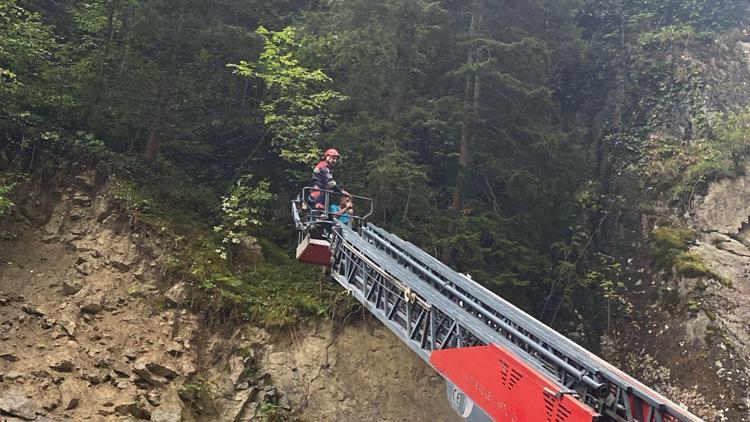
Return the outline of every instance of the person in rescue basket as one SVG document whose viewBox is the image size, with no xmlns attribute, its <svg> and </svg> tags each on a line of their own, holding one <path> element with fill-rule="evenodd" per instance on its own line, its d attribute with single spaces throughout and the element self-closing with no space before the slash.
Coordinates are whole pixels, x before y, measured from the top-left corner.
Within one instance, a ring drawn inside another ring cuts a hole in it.
<svg viewBox="0 0 750 422">
<path fill-rule="evenodd" d="M 341 198 L 339 204 L 331 204 L 329 207 L 329 212 L 333 214 L 334 218 L 338 219 L 343 225 L 349 225 L 350 217 L 353 213 L 353 204 L 349 195 L 344 193 Z"/>
<path fill-rule="evenodd" d="M 326 193 L 320 190 L 326 190 L 347 195 L 349 194 L 339 187 L 333 177 L 332 168 L 338 162 L 340 155 L 336 149 L 329 149 L 325 151 L 324 156 L 314 168 L 311 184 L 313 188 L 310 193 L 307 201 L 312 205 L 314 209 L 321 210 L 325 210 Z"/>
</svg>

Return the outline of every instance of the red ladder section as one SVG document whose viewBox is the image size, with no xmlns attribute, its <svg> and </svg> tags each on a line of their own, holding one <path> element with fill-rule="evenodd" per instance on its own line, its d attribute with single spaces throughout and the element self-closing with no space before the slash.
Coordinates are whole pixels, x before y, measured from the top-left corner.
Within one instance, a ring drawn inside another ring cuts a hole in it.
<svg viewBox="0 0 750 422">
<path fill-rule="evenodd" d="M 493 344 L 489 345 L 432 351 L 430 362 L 442 376 L 450 381 L 477 405 L 496 421 L 509 422 L 591 422 L 599 420 L 598 412 L 572 397 L 545 376 L 523 362 L 500 346 Z"/>
</svg>

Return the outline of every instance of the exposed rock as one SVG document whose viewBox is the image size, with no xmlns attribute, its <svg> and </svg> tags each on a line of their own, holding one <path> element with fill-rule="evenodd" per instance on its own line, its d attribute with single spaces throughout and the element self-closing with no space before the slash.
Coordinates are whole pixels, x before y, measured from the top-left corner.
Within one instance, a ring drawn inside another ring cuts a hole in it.
<svg viewBox="0 0 750 422">
<path fill-rule="evenodd" d="M 111 266 L 121 272 L 126 272 L 130 270 L 130 264 L 119 258 L 110 258 L 108 262 Z"/>
<path fill-rule="evenodd" d="M 187 286 L 184 282 L 180 282 L 171 287 L 164 295 L 165 300 L 169 305 L 174 306 L 179 306 L 183 304 L 186 299 L 187 295 Z"/>
<path fill-rule="evenodd" d="M 30 400 L 19 390 L 11 389 L 0 394 L 0 411 L 10 416 L 11 416 L 26 420 L 32 420 L 36 419 L 36 408 Z"/>
<path fill-rule="evenodd" d="M 119 377 L 125 378 L 129 378 L 130 376 L 130 370 L 127 365 L 117 363 L 113 365 L 113 372 Z"/>
<path fill-rule="evenodd" d="M 114 406 L 116 407 L 114 409 L 116 413 L 124 416 L 131 415 L 139 419 L 151 420 L 151 412 L 144 407 L 140 403 L 133 401 Z"/>
<path fill-rule="evenodd" d="M 43 203 L 37 199 L 32 201 L 27 201 L 19 207 L 20 214 L 30 221 L 33 225 L 39 226 L 43 225 L 50 219 L 51 209 Z"/>
<path fill-rule="evenodd" d="M 70 220 L 73 221 L 77 221 L 83 218 L 83 214 L 76 210 L 73 210 L 69 215 Z"/>
<path fill-rule="evenodd" d="M 181 373 L 185 378 L 189 378 L 193 376 L 197 371 L 198 368 L 196 366 L 192 361 L 183 361 L 183 362 L 180 368 Z"/>
<path fill-rule="evenodd" d="M 105 381 L 108 376 L 107 374 L 104 374 L 100 372 L 91 372 L 93 373 L 88 373 L 84 376 L 92 385 L 96 385 L 100 384 L 104 381 Z"/>
<path fill-rule="evenodd" d="M 264 401 L 269 402 L 276 402 L 279 396 L 278 390 L 275 386 L 271 385 L 264 388 L 262 394 Z"/>
<path fill-rule="evenodd" d="M 44 330 L 52 328 L 56 323 L 57 325 L 57 320 L 53 318 L 48 317 L 44 317 L 40 325 Z"/>
<path fill-rule="evenodd" d="M 254 265 L 263 262 L 264 260 L 262 249 L 255 237 L 249 236 L 245 236 L 240 241 L 233 249 L 232 258 L 233 263 L 240 265 Z"/>
<path fill-rule="evenodd" d="M 177 372 L 170 368 L 161 364 L 154 362 L 146 363 L 146 368 L 152 373 L 159 376 L 166 378 L 170 380 L 176 378 L 179 374 Z"/>
<path fill-rule="evenodd" d="M 291 410 L 291 405 L 288 398 L 285 396 L 283 396 L 278 399 L 278 405 L 283 409 L 289 411 Z"/>
<path fill-rule="evenodd" d="M 94 189 L 95 185 L 95 171 L 88 171 L 75 176 L 74 180 L 75 184 L 78 189 L 90 192 Z"/>
<path fill-rule="evenodd" d="M 50 373 L 45 370 L 37 370 L 31 372 L 32 375 L 38 378 L 46 378 L 50 376 Z"/>
<path fill-rule="evenodd" d="M 750 251 L 744 244 L 733 239 L 727 236 L 724 236 L 714 232 L 714 238 L 717 239 L 716 244 L 717 248 L 721 249 L 739 256 L 746 257 L 750 257 Z"/>
<path fill-rule="evenodd" d="M 60 321 L 58 321 L 58 325 L 62 328 L 69 337 L 75 337 L 77 326 L 76 321 L 72 317 L 68 315 L 62 316 Z"/>
<path fill-rule="evenodd" d="M 83 286 L 81 282 L 75 281 L 63 281 L 62 286 L 62 291 L 63 295 L 70 296 L 74 295 L 80 291 Z"/>
<path fill-rule="evenodd" d="M 161 396 L 160 392 L 152 390 L 146 396 L 146 400 L 153 406 L 159 406 L 161 403 Z"/>
<path fill-rule="evenodd" d="M 37 416 L 37 419 L 36 417 L 35 422 L 59 422 L 59 420 L 58 419 L 54 419 L 46 416 Z"/>
<path fill-rule="evenodd" d="M 10 371 L 4 374 L 4 378 L 10 380 L 22 379 L 23 378 L 23 374 L 21 372 L 17 371 Z"/>
<path fill-rule="evenodd" d="M 743 224 L 747 224 L 750 211 L 750 168 L 746 167 L 744 171 L 745 175 L 733 179 L 725 178 L 713 183 L 708 193 L 695 209 L 695 221 L 698 227 L 705 231 L 715 231 L 731 235 L 738 234 Z"/>
<path fill-rule="evenodd" d="M 98 410 L 99 415 L 107 417 L 115 414 L 115 411 L 113 407 L 110 407 L 106 406 L 101 408 Z"/>
<path fill-rule="evenodd" d="M 91 205 L 91 198 L 87 195 L 78 194 L 73 197 L 73 203 L 76 205 L 86 207 L 90 207 Z"/>
<path fill-rule="evenodd" d="M 77 272 L 82 275 L 87 276 L 85 275 L 90 275 L 91 271 L 91 267 L 89 263 L 85 262 L 78 264 L 74 266 Z"/>
<path fill-rule="evenodd" d="M 62 404 L 62 399 L 61 394 L 57 391 L 53 391 L 46 394 L 41 400 L 43 410 L 50 411 L 56 409 Z M 39 419 L 37 417 L 37 422 Z"/>
<path fill-rule="evenodd" d="M 11 353 L 0 353 L 0 359 L 11 362 L 16 362 L 20 359 L 17 356 Z"/>
<path fill-rule="evenodd" d="M 166 352 L 170 355 L 174 357 L 179 357 L 183 352 L 184 348 L 182 344 L 178 342 L 174 341 L 170 341 L 166 348 Z"/>
<path fill-rule="evenodd" d="M 123 354 L 123 356 L 129 360 L 134 360 L 138 357 L 138 353 L 132 349 L 125 349 L 122 354 Z"/>
<path fill-rule="evenodd" d="M 76 408 L 79 404 L 79 398 L 75 397 L 72 397 L 65 405 L 65 410 L 71 410 Z"/>
<path fill-rule="evenodd" d="M 232 401 L 225 403 L 221 415 L 221 420 L 234 421 L 239 421 L 252 420 L 252 411 L 254 407 L 254 401 L 259 390 L 256 386 L 248 389 L 237 392 Z"/>
<path fill-rule="evenodd" d="M 93 295 L 85 298 L 79 303 L 81 312 L 87 314 L 96 314 L 102 310 L 102 304 L 103 300 L 102 296 L 97 295 Z"/>
<path fill-rule="evenodd" d="M 22 311 L 28 314 L 33 316 L 37 316 L 41 317 L 45 316 L 45 313 L 38 308 L 34 308 L 28 305 L 25 305 L 21 307 Z"/>
<path fill-rule="evenodd" d="M 183 421 L 184 406 L 182 402 L 174 389 L 171 389 L 162 396 L 160 400 L 161 404 L 157 408 L 153 410 L 151 417 L 151 422 L 179 422 Z"/>
<path fill-rule="evenodd" d="M 113 211 L 111 203 L 108 201 L 95 201 L 94 206 L 94 214 L 96 218 L 96 221 L 100 223 L 107 219 L 108 217 L 112 215 Z"/>
<path fill-rule="evenodd" d="M 133 372 L 139 377 L 138 380 L 141 380 L 153 386 L 160 386 L 165 385 L 168 381 L 167 379 L 158 375 L 153 374 L 147 369 L 146 364 L 142 362 L 137 362 L 133 368 Z"/>
<path fill-rule="evenodd" d="M 50 365 L 50 368 L 59 372 L 71 372 L 75 367 L 75 365 L 69 360 L 61 360 Z"/>
</svg>

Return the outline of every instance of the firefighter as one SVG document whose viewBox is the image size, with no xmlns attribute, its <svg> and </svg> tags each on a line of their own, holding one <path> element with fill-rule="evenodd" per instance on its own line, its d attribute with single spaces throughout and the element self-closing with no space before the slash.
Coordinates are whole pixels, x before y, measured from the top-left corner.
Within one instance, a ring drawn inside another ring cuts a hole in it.
<svg viewBox="0 0 750 422">
<path fill-rule="evenodd" d="M 325 203 L 326 193 L 319 190 L 326 190 L 347 195 L 349 194 L 339 187 L 333 177 L 332 171 L 332 167 L 336 165 L 340 156 L 339 152 L 332 148 L 325 151 L 324 156 L 316 166 L 313 171 L 313 175 L 311 184 L 313 188 L 310 192 L 308 200 L 313 207 L 318 210 L 325 210 Z"/>
</svg>

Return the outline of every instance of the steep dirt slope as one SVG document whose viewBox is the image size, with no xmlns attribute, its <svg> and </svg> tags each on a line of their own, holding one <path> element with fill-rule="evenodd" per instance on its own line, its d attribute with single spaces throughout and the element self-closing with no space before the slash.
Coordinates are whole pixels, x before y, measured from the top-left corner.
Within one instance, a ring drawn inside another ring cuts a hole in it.
<svg viewBox="0 0 750 422">
<path fill-rule="evenodd" d="M 26 226 L 18 229 L 20 236 L 15 242 L 3 244 L 0 250 L 0 314 L 1 356 L 0 411 L 9 416 L 31 419 L 37 414 L 77 420 L 103 420 L 126 415 L 159 421 L 190 420 L 176 390 L 197 371 L 197 355 L 190 342 L 198 325 L 196 318 L 183 310 L 165 310 L 155 295 L 158 291 L 154 283 L 153 267 L 137 250 L 138 234 L 119 234 L 117 217 L 107 206 L 104 199 L 89 197 L 93 184 L 91 177 L 80 177 L 77 190 L 62 191 L 50 214 L 50 220 L 42 227 Z"/>
<path fill-rule="evenodd" d="M 302 418 L 310 420 L 421 421 L 454 421 L 458 419 L 448 402 L 444 381 L 406 346 L 376 320 L 348 324 L 338 331 L 329 323 L 317 324 L 301 328 L 292 335 L 274 339 L 266 350 L 260 366 L 270 374 L 275 384 L 284 390 L 292 401 L 299 404 Z"/>
<path fill-rule="evenodd" d="M 273 333 L 252 326 L 210 327 L 191 311 L 186 283 L 166 287 L 159 283 L 159 261 L 168 250 L 168 240 L 143 229 L 135 230 L 105 195 L 93 172 L 88 171 L 46 194 L 30 191 L 26 202 L 19 207 L 16 241 L 0 243 L 0 420 L 64 420 L 241 421 L 269 419 L 284 420 L 456 420 L 445 398 L 444 384 L 439 377 L 379 324 L 345 324 L 334 329 L 330 321 Z"/>
</svg>

